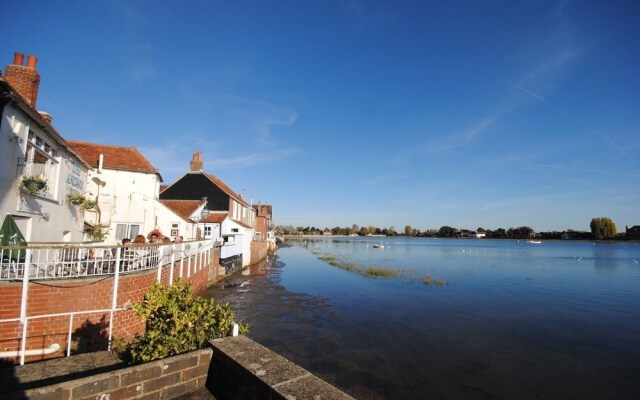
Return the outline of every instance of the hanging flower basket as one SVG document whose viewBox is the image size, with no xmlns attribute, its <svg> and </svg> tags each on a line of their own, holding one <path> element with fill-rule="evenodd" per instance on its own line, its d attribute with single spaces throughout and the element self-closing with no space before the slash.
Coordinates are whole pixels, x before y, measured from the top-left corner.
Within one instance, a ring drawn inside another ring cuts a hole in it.
<svg viewBox="0 0 640 400">
<path fill-rule="evenodd" d="M 27 176 L 23 177 L 19 186 L 19 190 L 24 192 L 28 192 L 33 195 L 34 195 L 43 190 L 47 189 L 47 180 L 43 178 L 34 176 Z"/>
<path fill-rule="evenodd" d="M 84 204 L 86 200 L 82 194 L 78 192 L 75 192 L 75 193 L 67 195 L 67 200 L 69 204 L 76 206 L 80 206 Z"/>
<path fill-rule="evenodd" d="M 95 208 L 96 202 L 93 200 L 89 199 L 85 199 L 83 203 L 82 202 L 82 207 L 86 210 L 91 210 Z"/>
<path fill-rule="evenodd" d="M 109 234 L 109 228 L 105 226 L 99 225 L 85 225 L 85 232 L 92 240 L 97 241 L 101 241 L 105 239 Z"/>
</svg>

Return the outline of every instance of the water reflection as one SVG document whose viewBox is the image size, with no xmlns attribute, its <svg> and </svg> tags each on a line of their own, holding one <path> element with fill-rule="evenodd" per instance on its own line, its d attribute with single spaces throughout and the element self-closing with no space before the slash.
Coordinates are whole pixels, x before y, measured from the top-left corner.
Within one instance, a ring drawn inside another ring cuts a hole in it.
<svg viewBox="0 0 640 400">
<path fill-rule="evenodd" d="M 383 249 L 372 249 L 367 241 L 323 241 L 278 250 L 278 256 L 269 263 L 233 277 L 227 282 L 237 284 L 227 289 L 222 285 L 210 288 L 209 295 L 232 304 L 240 319 L 251 324 L 249 336 L 327 380 L 360 399 L 456 399 L 513 398 L 524 399 L 635 398 L 640 389 L 640 268 L 631 260 L 640 258 L 638 246 L 594 246 L 589 243 L 546 243 L 537 246 L 504 241 L 434 241 L 430 240 L 392 241 Z M 327 254 L 365 264 L 399 268 L 421 274 L 427 272 L 446 278 L 451 284 L 445 287 L 427 286 L 404 279 L 372 279 L 332 267 L 318 258 Z"/>
</svg>

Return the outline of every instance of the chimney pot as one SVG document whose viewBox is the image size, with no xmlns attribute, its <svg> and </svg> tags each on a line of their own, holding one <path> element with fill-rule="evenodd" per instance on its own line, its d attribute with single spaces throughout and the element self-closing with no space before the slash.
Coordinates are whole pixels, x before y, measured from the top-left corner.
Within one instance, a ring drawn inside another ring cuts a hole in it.
<svg viewBox="0 0 640 400">
<path fill-rule="evenodd" d="M 202 153 L 203 152 L 200 151 L 193 153 L 192 159 L 190 163 L 190 171 L 193 172 L 201 172 L 203 169 Z"/>
<path fill-rule="evenodd" d="M 19 52 L 15 52 L 14 55 L 14 60 L 13 64 L 16 65 L 23 66 L 24 58 L 24 54 L 23 54 Z"/>
<path fill-rule="evenodd" d="M 33 55 L 28 55 L 27 62 L 27 67 L 29 68 L 36 69 L 37 59 L 37 57 Z"/>
</svg>

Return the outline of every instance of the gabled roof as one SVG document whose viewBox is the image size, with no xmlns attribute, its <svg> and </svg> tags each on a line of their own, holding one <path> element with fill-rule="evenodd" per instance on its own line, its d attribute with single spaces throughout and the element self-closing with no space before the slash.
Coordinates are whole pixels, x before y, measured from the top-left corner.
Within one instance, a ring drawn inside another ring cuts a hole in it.
<svg viewBox="0 0 640 400">
<path fill-rule="evenodd" d="M 108 169 L 148 173 L 154 173 L 160 176 L 158 170 L 134 147 L 130 147 L 107 145 L 68 140 L 68 144 L 86 160 L 92 167 L 97 168 L 100 155 L 103 154 L 103 168 Z"/>
<path fill-rule="evenodd" d="M 7 81 L 0 75 L 0 88 L 4 89 L 7 93 L 1 96 L 4 101 L 12 102 L 30 117 L 32 121 L 34 121 L 53 139 L 56 144 L 61 146 L 74 156 L 86 166 L 90 166 L 85 159 L 75 151 L 56 129 L 52 125 L 49 121 L 45 120 L 39 112 L 29 104 L 29 102 Z"/>
<path fill-rule="evenodd" d="M 162 204 L 171 210 L 178 215 L 185 219 L 189 219 L 197 209 L 203 205 L 203 202 L 200 200 L 160 200 L 161 204 Z"/>
<path fill-rule="evenodd" d="M 251 229 L 253 228 L 249 225 L 241 221 L 233 219 L 231 219 L 233 222 L 245 228 Z"/>
<path fill-rule="evenodd" d="M 215 176 L 210 174 L 203 173 L 207 178 L 232 198 L 245 206 L 249 206 L 241 197 L 230 188 L 221 180 Z"/>
<path fill-rule="evenodd" d="M 199 221 L 205 223 L 221 223 L 228 217 L 228 213 L 226 212 L 214 212 L 210 214 L 205 218 Z"/>
</svg>

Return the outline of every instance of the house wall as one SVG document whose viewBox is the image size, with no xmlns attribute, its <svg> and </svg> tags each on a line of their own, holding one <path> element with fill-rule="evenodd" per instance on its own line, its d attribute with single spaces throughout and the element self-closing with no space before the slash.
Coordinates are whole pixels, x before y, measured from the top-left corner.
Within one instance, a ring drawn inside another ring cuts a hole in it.
<svg viewBox="0 0 640 400">
<path fill-rule="evenodd" d="M 67 204 L 65 194 L 75 191 L 85 192 L 88 167 L 67 149 L 65 145 L 51 136 L 42 127 L 42 121 L 37 122 L 16 107 L 14 103 L 8 103 L 3 108 L 0 130 L 0 199 L 0 215 L 11 214 L 28 242 L 61 241 L 82 242 L 84 216 L 82 210 Z M 28 193 L 21 193 L 18 189 L 22 176 L 30 173 L 31 165 L 25 164 L 30 130 L 47 145 L 56 152 L 48 182 L 49 189 L 47 193 L 32 195 Z"/>
<path fill-rule="evenodd" d="M 98 223 L 109 226 L 110 230 L 108 237 L 104 240 L 104 244 L 117 244 L 121 239 L 116 236 L 118 224 L 140 225 L 139 234 L 146 235 L 155 228 L 160 214 L 165 215 L 166 209 L 158 201 L 159 179 L 158 174 L 104 169 L 100 171 L 92 169 L 89 173 L 88 188 L 97 200 L 100 212 L 96 212 L 91 215 L 87 214 L 87 221 L 93 224 Z"/>
</svg>

